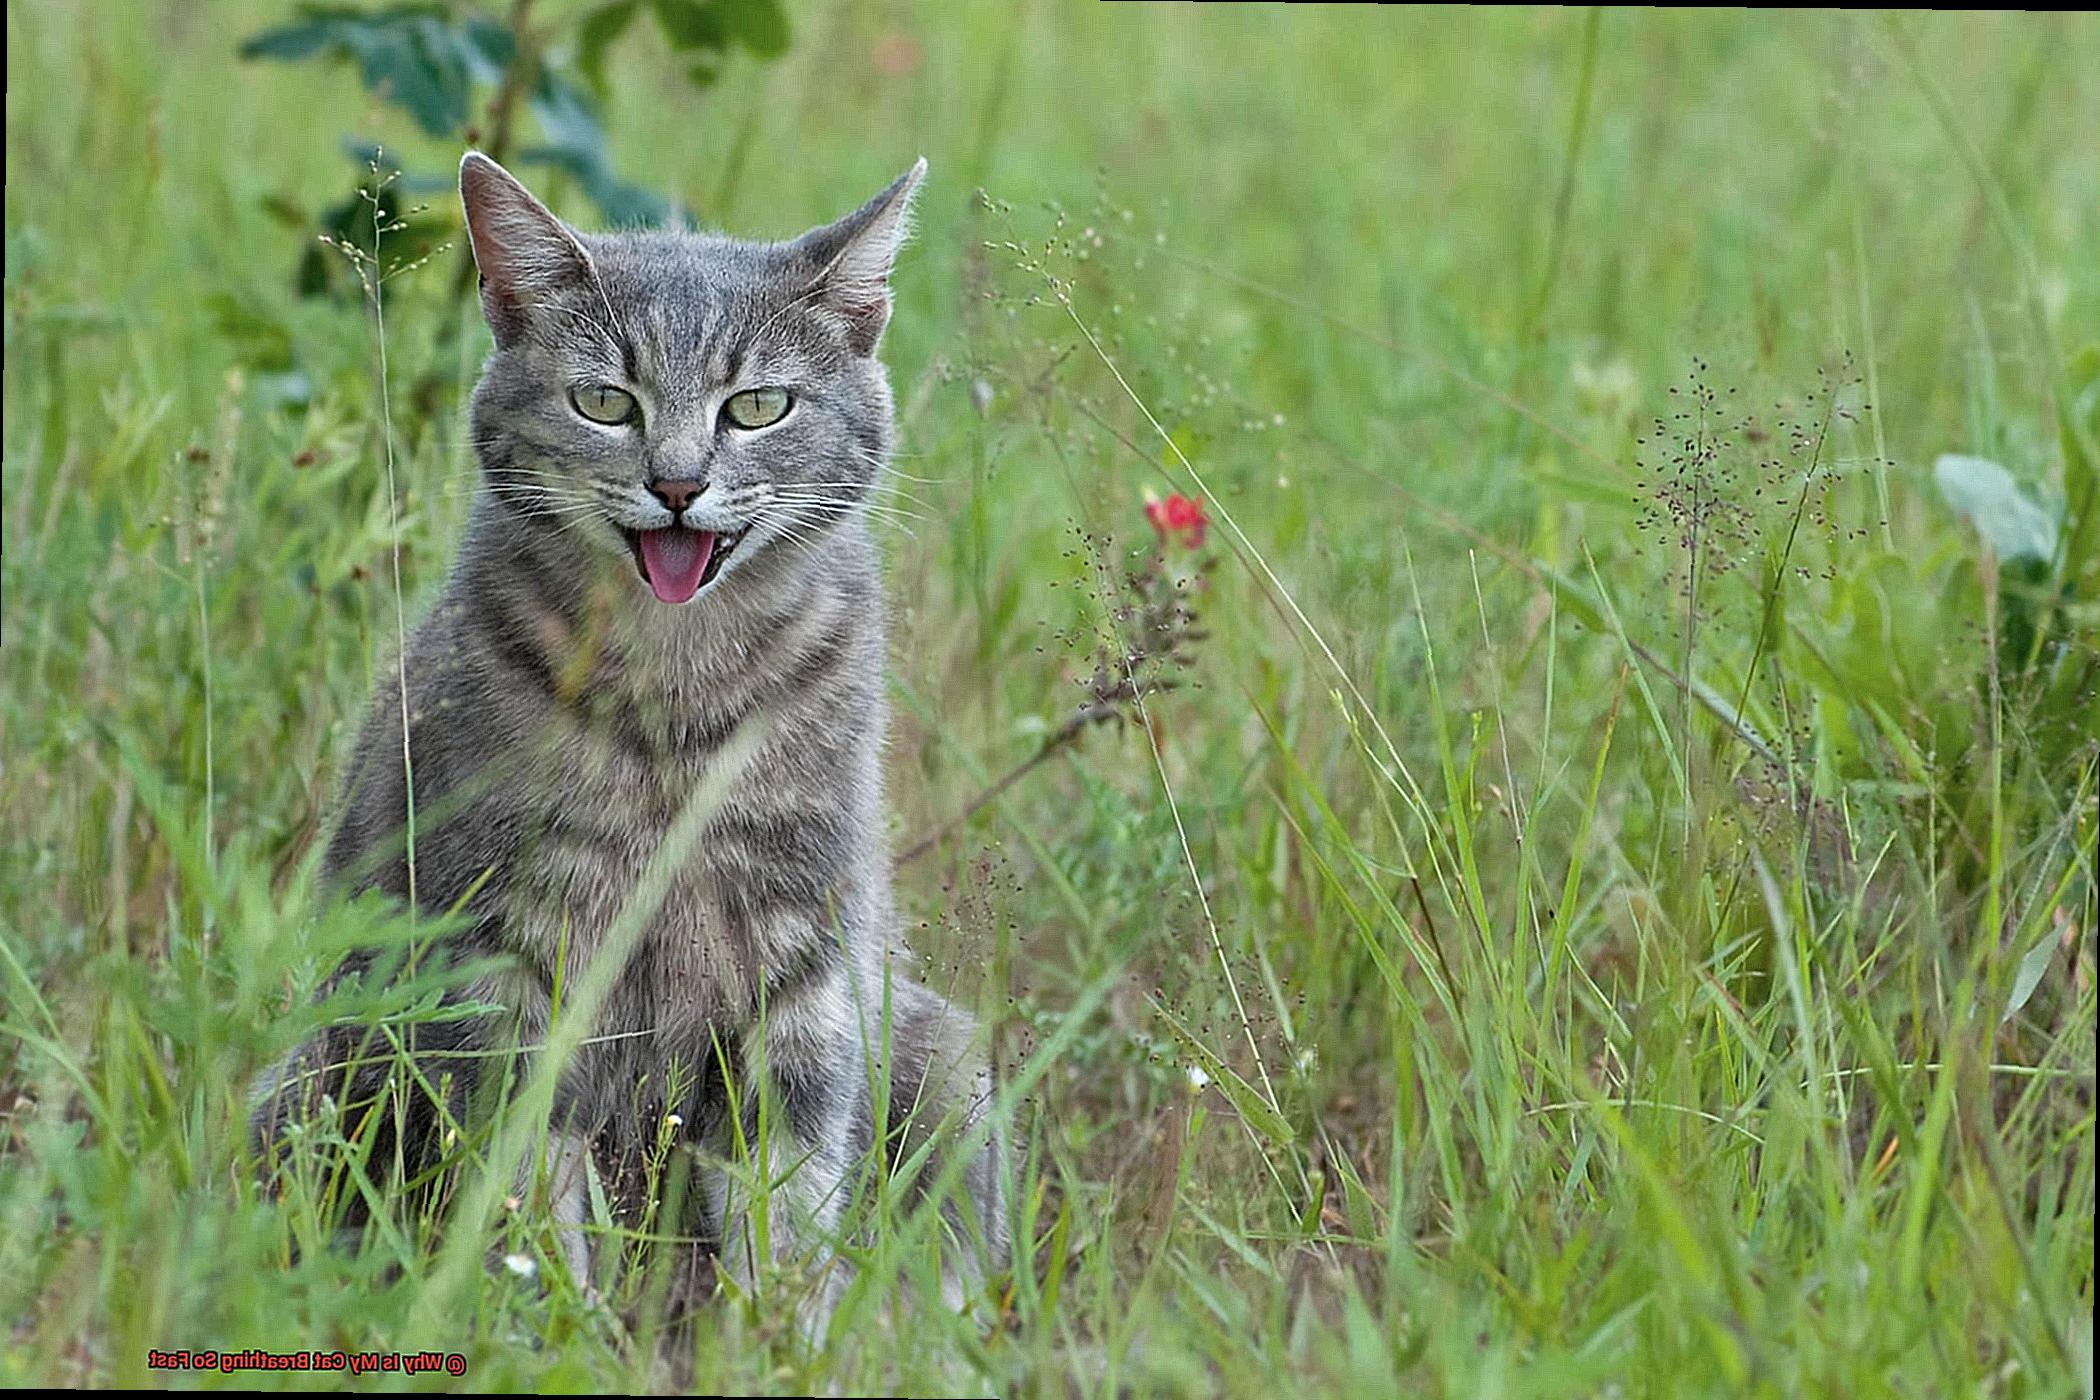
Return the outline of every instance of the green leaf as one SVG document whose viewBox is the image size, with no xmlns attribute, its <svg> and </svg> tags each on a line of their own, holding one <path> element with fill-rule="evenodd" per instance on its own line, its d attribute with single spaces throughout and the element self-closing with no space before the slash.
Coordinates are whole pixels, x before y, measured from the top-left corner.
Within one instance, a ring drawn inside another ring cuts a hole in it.
<svg viewBox="0 0 2100 1400">
<path fill-rule="evenodd" d="M 301 8 L 302 20 L 257 33 L 242 43 L 237 52 L 244 59 L 261 58 L 282 61 L 294 61 L 343 47 L 349 29 L 366 24 L 373 17 L 367 12 L 348 6 L 310 5 Z M 414 7 L 421 13 L 442 14 L 435 6 Z"/>
<path fill-rule="evenodd" d="M 1288 1121 L 1250 1084 L 1210 1050 L 1154 997 L 1153 1005 L 1177 1041 L 1248 1123 L 1273 1141 L 1287 1145 L 1294 1140 L 1295 1135 Z"/>
<path fill-rule="evenodd" d="M 441 137 L 455 133 L 466 123 L 475 73 L 488 69 L 483 46 L 454 25 L 441 7 L 412 3 L 374 12 L 331 6 L 308 7 L 301 20 L 253 36 L 238 49 L 242 57 L 287 61 L 314 57 L 351 58 L 357 63 L 365 87 L 407 111 L 427 134 Z"/>
<path fill-rule="evenodd" d="M 616 0 L 588 14 L 577 27 L 577 67 L 595 91 L 602 95 L 607 91 L 603 67 L 607 51 L 628 27 L 639 11 L 639 0 Z"/>
<path fill-rule="evenodd" d="M 590 152 L 602 157 L 606 143 L 605 133 L 588 95 L 553 72 L 545 71 L 529 100 L 529 107 L 549 148 L 567 151 Z"/>
<path fill-rule="evenodd" d="M 543 143 L 519 153 L 518 162 L 557 168 L 573 176 L 611 224 L 634 226 L 657 226 L 684 221 L 684 213 L 675 203 L 643 187 L 620 180 L 612 168 L 603 131 L 586 93 L 550 70 L 543 74 L 529 104 L 544 138 Z"/>
<path fill-rule="evenodd" d="M 775 58 L 787 49 L 791 37 L 785 13 L 778 0 L 714 0 L 713 8 L 720 14 L 722 23 L 734 40 L 751 53 L 762 58 Z"/>
<path fill-rule="evenodd" d="M 245 367 L 262 372 L 279 372 L 291 369 L 295 361 L 295 348 L 291 330 L 252 293 L 241 295 L 221 290 L 204 298 L 204 307 L 216 332 L 232 346 L 239 360 Z"/>
<path fill-rule="evenodd" d="M 388 275 L 423 257 L 455 229 L 451 221 L 428 214 L 409 216 L 402 210 L 400 182 L 393 182 L 378 192 L 378 210 L 390 232 L 377 240 L 382 271 Z M 373 205 L 362 192 L 354 192 L 319 214 L 317 232 L 370 254 L 376 244 Z M 303 252 L 295 277 L 295 288 L 301 297 L 318 297 L 354 289 L 354 281 L 341 255 L 310 241 Z"/>
<path fill-rule="evenodd" d="M 651 10 L 666 40 L 674 50 L 718 50 L 728 47 L 730 31 L 717 7 L 699 0 L 651 0 Z"/>
<path fill-rule="evenodd" d="M 1960 454 L 1942 454 L 1935 463 L 1934 478 L 1942 496 L 1954 510 L 1973 525 L 1996 556 L 2006 564 L 2034 559 L 2048 565 L 2055 557 L 2058 535 L 2058 520 L 2026 496 L 2008 470 L 1988 459 Z"/>
<path fill-rule="evenodd" d="M 2027 1004 L 2052 962 L 2058 941 L 2054 931 L 2049 931 L 2044 934 L 2022 959 L 2001 1018 L 2001 1024 L 2009 1020 Z"/>
<path fill-rule="evenodd" d="M 469 18 L 460 29 L 460 41 L 463 53 L 467 57 L 475 81 L 492 84 L 499 83 L 517 57 L 515 36 L 507 24 L 484 18 Z"/>
</svg>

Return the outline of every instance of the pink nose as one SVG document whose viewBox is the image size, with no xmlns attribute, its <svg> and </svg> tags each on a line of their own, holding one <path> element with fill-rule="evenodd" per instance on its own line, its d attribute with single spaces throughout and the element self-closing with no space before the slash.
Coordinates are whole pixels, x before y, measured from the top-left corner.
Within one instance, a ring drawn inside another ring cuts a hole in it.
<svg viewBox="0 0 2100 1400">
<path fill-rule="evenodd" d="M 687 504 L 702 492 L 705 483 L 697 481 L 664 479 L 648 482 L 647 489 L 675 514 L 681 513 Z"/>
</svg>

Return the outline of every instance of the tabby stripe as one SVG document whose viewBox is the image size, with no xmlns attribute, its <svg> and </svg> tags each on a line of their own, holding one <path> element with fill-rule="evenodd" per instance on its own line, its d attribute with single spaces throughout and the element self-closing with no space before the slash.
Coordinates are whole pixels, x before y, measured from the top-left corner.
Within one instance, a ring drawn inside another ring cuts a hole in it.
<svg viewBox="0 0 2100 1400">
<path fill-rule="evenodd" d="M 851 1071 L 841 1074 L 838 1066 L 805 1062 L 797 1058 L 781 1059 L 769 1048 L 768 1068 L 780 1095 L 794 1138 L 803 1145 L 814 1146 L 824 1143 L 830 1135 L 826 1130 L 833 1120 L 849 1086 L 858 1083 Z"/>
<path fill-rule="evenodd" d="M 681 752 L 709 754 L 724 745 L 748 715 L 748 709 L 731 713 L 700 713 L 690 712 L 674 717 L 671 727 L 673 741 Z"/>
<path fill-rule="evenodd" d="M 630 697 L 622 695 L 607 706 L 597 707 L 596 716 L 604 721 L 609 735 L 616 745 L 648 764 L 659 762 L 664 756 L 665 742 L 652 733 L 646 723 L 642 706 Z"/>
<path fill-rule="evenodd" d="M 826 631 L 819 641 L 799 655 L 794 666 L 786 672 L 779 683 L 779 689 L 790 697 L 806 693 L 815 683 L 837 669 L 854 642 L 856 629 L 853 618 L 842 618 Z"/>
<path fill-rule="evenodd" d="M 754 871 L 782 874 L 791 871 L 827 886 L 843 867 L 843 854 L 852 837 L 846 813 L 835 809 L 804 810 L 769 816 L 740 812 L 726 814 L 709 828 L 708 845 L 711 858 L 720 865 L 726 857 Z"/>
<path fill-rule="evenodd" d="M 497 659 L 532 683 L 535 689 L 551 700 L 560 701 L 560 682 L 554 666 L 523 630 L 523 626 L 507 616 L 477 619 L 481 631 L 490 637 Z"/>
<path fill-rule="evenodd" d="M 711 860 L 715 867 L 720 899 L 755 920 L 787 913 L 810 917 L 828 926 L 837 901 L 836 861 L 810 866 L 739 861 L 726 870 L 718 857 Z"/>
<path fill-rule="evenodd" d="M 842 951 L 829 929 L 820 926 L 817 936 L 797 945 L 778 965 L 767 966 L 764 990 L 768 1013 L 791 1007 L 806 991 L 842 971 L 844 964 Z"/>
<path fill-rule="evenodd" d="M 829 883 L 795 872 L 761 869 L 738 871 L 733 878 L 716 877 L 717 897 L 734 930 L 747 936 L 740 940 L 756 948 L 759 932 L 768 924 L 778 919 L 799 917 L 810 921 L 829 932 L 837 902 Z"/>
<path fill-rule="evenodd" d="M 601 825 L 576 816 L 569 804 L 554 803 L 547 806 L 534 834 L 534 839 L 541 842 L 594 851 L 609 847 L 618 847 L 624 844 L 624 833 L 617 828 Z"/>
<path fill-rule="evenodd" d="M 669 712 L 664 706 L 646 704 L 623 694 L 609 705 L 605 717 L 614 743 L 646 762 L 657 763 L 675 754 L 691 757 L 708 755 L 724 745 L 749 712 L 726 713 Z"/>
</svg>

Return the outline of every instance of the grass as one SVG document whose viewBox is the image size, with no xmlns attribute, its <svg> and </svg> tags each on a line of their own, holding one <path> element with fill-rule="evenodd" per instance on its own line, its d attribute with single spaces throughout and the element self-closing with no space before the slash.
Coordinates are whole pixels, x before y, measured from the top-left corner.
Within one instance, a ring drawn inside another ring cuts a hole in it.
<svg viewBox="0 0 2100 1400">
<path fill-rule="evenodd" d="M 316 1016 L 306 994 L 346 948 L 407 934 L 397 913 L 320 899 L 310 869 L 362 695 L 445 567 L 473 475 L 457 411 L 484 342 L 451 294 L 453 253 L 387 285 L 384 401 L 369 307 L 291 295 L 302 240 L 268 211 L 341 197 L 345 132 L 385 140 L 412 172 L 452 163 L 336 73 L 232 61 L 269 8 L 25 3 L 8 7 L 0 1090 L 0 1379 L 15 1384 L 205 1383 L 148 1367 L 150 1349 L 459 1353 L 464 1377 L 357 1376 L 477 1387 L 930 1392 L 2091 1396 L 2094 1204 L 2096 580 L 2089 557 L 2032 577 L 1993 560 L 1932 486 L 1939 453 L 1993 457 L 2053 509 L 2095 447 L 2085 343 L 2100 320 L 2100 27 L 2089 17 L 1357 12 L 1168 7 L 796 5 L 792 52 L 695 98 L 645 43 L 620 49 L 609 121 L 621 166 L 740 233 L 788 233 L 851 206 L 924 151 L 934 172 L 887 348 L 902 409 L 891 778 L 902 850 L 1059 734 L 1151 555 L 1143 491 L 1200 493 L 1213 521 L 1202 551 L 1167 551 L 1208 631 L 1127 724 L 1089 727 L 901 870 L 899 895 L 931 977 L 992 1015 L 1027 1156 L 1014 1221 L 1033 1256 L 994 1290 L 992 1328 L 939 1309 L 920 1223 L 875 1202 L 864 1271 L 826 1351 L 802 1353 L 776 1296 L 724 1300 L 689 1334 L 651 1329 L 646 1268 L 616 1281 L 633 1327 L 583 1305 L 530 1214 L 489 1199 L 479 1231 L 397 1204 L 351 1245 L 329 1248 L 314 1199 L 259 1197 L 239 1155 L 244 1085 Z M 450 1170 L 461 1200 L 493 1181 L 478 1142 Z"/>
</svg>

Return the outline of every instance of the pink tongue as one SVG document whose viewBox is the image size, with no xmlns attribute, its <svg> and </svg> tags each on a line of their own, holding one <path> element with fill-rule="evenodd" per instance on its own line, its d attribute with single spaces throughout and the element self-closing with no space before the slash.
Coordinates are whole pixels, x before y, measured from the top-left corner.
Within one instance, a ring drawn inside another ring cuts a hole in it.
<svg viewBox="0 0 2100 1400">
<path fill-rule="evenodd" d="M 681 604 L 690 600 L 697 591 L 713 553 L 716 537 L 712 532 L 674 527 L 640 532 L 639 537 L 642 557 L 648 581 L 656 597 L 665 604 Z"/>
</svg>

